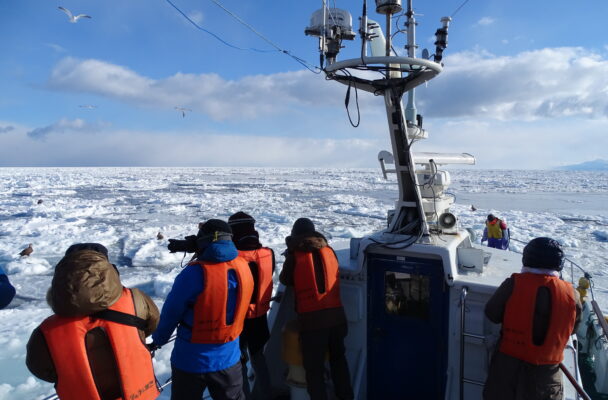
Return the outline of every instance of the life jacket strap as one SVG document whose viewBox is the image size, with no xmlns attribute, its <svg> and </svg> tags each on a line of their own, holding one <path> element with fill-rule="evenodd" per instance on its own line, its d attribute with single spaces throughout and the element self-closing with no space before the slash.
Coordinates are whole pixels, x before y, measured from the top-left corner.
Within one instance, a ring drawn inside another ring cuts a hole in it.
<svg viewBox="0 0 608 400">
<path fill-rule="evenodd" d="M 90 317 L 95 318 L 101 319 L 112 322 L 135 327 L 141 330 L 145 330 L 147 326 L 147 321 L 135 315 L 130 314 L 108 309 L 101 311 L 91 314 Z"/>
</svg>

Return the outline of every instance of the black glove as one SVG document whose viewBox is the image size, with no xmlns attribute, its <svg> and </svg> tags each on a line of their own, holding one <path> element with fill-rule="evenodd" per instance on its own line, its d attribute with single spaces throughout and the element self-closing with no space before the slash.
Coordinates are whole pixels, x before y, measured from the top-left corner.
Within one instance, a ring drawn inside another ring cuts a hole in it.
<svg viewBox="0 0 608 400">
<path fill-rule="evenodd" d="M 159 349 L 162 346 L 157 345 L 154 341 L 146 345 L 147 348 L 151 354 L 152 357 L 156 356 L 155 355 L 155 351 Z"/>
<path fill-rule="evenodd" d="M 169 239 L 168 249 L 171 253 L 178 252 L 186 252 L 191 253 L 196 252 L 197 248 L 197 238 L 195 235 L 185 236 L 185 240 Z"/>
</svg>

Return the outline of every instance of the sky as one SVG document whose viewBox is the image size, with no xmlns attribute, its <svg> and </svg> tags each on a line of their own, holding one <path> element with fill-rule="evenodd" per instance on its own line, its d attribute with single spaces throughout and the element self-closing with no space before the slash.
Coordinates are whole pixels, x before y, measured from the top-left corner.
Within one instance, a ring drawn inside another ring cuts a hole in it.
<svg viewBox="0 0 608 400">
<path fill-rule="evenodd" d="M 293 167 L 377 167 L 377 152 L 390 148 L 383 98 L 359 91 L 360 127 L 352 128 L 344 105 L 346 87 L 310 71 L 277 47 L 318 67 L 318 40 L 303 34 L 313 12 L 321 7 L 321 0 L 171 0 L 192 22 L 177 11 L 168 0 L 0 0 L 0 166 L 244 166 Z M 460 10 L 464 0 L 414 1 L 418 21 L 417 44 L 433 52 L 434 33 L 442 16 L 453 16 L 442 74 L 416 90 L 417 107 L 430 138 L 415 144 L 414 151 L 467 152 L 476 156 L 476 167 L 487 169 L 542 169 L 608 158 L 608 41 L 604 30 L 608 4 L 605 0 L 577 2 L 538 0 L 468 0 Z M 363 0 L 335 0 L 330 3 L 353 14 L 353 29 L 357 31 Z M 346 44 L 338 59 L 355 58 L 360 48 L 359 38 Z M 71 24 L 61 7 L 91 16 Z M 402 52 L 406 37 L 400 34 L 394 38 L 395 49 Z M 371 18 L 382 22 L 385 17 L 374 13 L 374 2 L 368 0 Z M 221 7 L 231 12 L 267 39 L 260 38 Z M 351 94 L 350 115 L 356 120 L 358 111 Z"/>
</svg>

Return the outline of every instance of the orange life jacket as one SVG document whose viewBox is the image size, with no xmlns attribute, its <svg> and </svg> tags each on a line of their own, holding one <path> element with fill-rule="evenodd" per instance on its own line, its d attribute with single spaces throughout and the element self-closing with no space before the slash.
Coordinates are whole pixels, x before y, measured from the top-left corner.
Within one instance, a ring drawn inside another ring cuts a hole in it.
<svg viewBox="0 0 608 400">
<path fill-rule="evenodd" d="M 266 314 L 270 307 L 270 302 L 273 286 L 272 276 L 273 272 L 273 253 L 271 249 L 264 247 L 259 249 L 244 251 L 239 250 L 239 256 L 246 260 L 251 268 L 254 262 L 254 267 L 257 271 L 257 284 L 253 292 L 255 296 L 252 296 L 247 313 L 246 318 L 256 318 Z"/>
<path fill-rule="evenodd" d="M 325 284 L 325 291 L 320 293 L 315 275 L 313 252 L 296 251 L 294 255 L 295 266 L 294 269 L 294 285 L 296 297 L 296 312 L 301 313 L 310 312 L 330 308 L 341 307 L 339 279 L 339 265 L 335 255 L 331 247 L 327 246 L 318 250 L 321 257 L 323 268 Z"/>
<path fill-rule="evenodd" d="M 61 400 L 79 400 L 83 399 L 101 400 L 90 365 L 84 338 L 88 332 L 98 327 L 103 329 L 106 333 L 113 351 L 118 371 L 122 393 L 121 400 L 142 400 L 155 399 L 160 393 L 157 387 L 150 353 L 142 341 L 136 327 L 94 318 L 89 316 L 79 317 L 62 317 L 54 315 L 45 320 L 40 327 L 49 349 L 57 374 L 56 392 Z M 119 300 L 108 309 L 134 315 L 136 314 L 131 292 L 128 288 L 123 288 L 122 294 Z"/>
<path fill-rule="evenodd" d="M 204 289 L 198 297 L 194 306 L 194 317 L 191 342 L 213 344 L 225 343 L 235 340 L 241 333 L 253 290 L 253 279 L 248 264 L 244 259 L 237 257 L 236 259 L 226 262 L 214 263 L 197 261 L 189 265 L 199 264 L 203 270 L 204 280 Z M 231 324 L 227 324 L 228 282 L 228 273 L 230 269 L 235 271 L 238 283 L 238 291 L 234 318 Z"/>
<path fill-rule="evenodd" d="M 490 222 L 486 222 L 487 232 L 488 239 L 489 238 L 502 239 L 503 235 L 501 227 L 503 221 L 497 218 Z"/>
<path fill-rule="evenodd" d="M 576 316 L 574 293 L 571 284 L 562 280 L 557 277 L 530 273 L 513 274 L 514 282 L 514 289 L 506 305 L 502 328 L 502 337 L 500 347 L 501 352 L 532 364 L 537 365 L 559 364 L 563 359 L 563 351 L 572 332 Z M 532 336 L 535 304 L 538 289 L 544 286 L 550 290 L 552 312 L 548 330 L 543 344 L 539 346 L 533 343 Z"/>
</svg>

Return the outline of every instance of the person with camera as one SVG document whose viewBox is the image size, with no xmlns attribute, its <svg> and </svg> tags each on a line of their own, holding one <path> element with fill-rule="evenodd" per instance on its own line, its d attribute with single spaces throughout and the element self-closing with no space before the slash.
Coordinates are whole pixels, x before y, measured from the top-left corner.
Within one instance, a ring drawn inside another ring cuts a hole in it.
<svg viewBox="0 0 608 400">
<path fill-rule="evenodd" d="M 273 275 L 275 268 L 275 258 L 273 250 L 267 247 L 263 247 L 259 239 L 259 234 L 256 230 L 254 225 L 256 221 L 253 217 L 240 211 L 229 217 L 228 222 L 233 232 L 233 241 L 239 252 L 239 256 L 243 258 L 248 262 L 254 281 L 253 293 L 244 324 L 244 328 L 239 340 L 242 354 L 243 377 L 244 381 L 243 385 L 246 397 L 255 400 L 267 398 L 271 386 L 269 370 L 263 353 L 264 347 L 270 338 L 270 334 L 267 321 L 267 313 L 270 307 L 271 298 L 273 287 Z M 251 366 L 255 375 L 255 384 L 250 391 L 247 373 L 247 360 L 251 361 Z"/>
<path fill-rule="evenodd" d="M 170 241 L 169 251 L 191 251 L 195 253 L 194 259 L 178 274 L 163 306 L 158 327 L 152 336 L 153 340 L 152 347 L 158 347 L 167 343 L 177 326 L 177 335 L 171 357 L 172 377 L 171 400 L 200 400 L 207 387 L 213 400 L 244 400 L 239 339 L 253 290 L 253 279 L 247 262 L 238 256 L 238 252 L 232 240 L 232 230 L 226 222 L 218 219 L 211 219 L 199 226 L 199 232 L 194 238 L 188 237 L 183 241 Z"/>
</svg>

